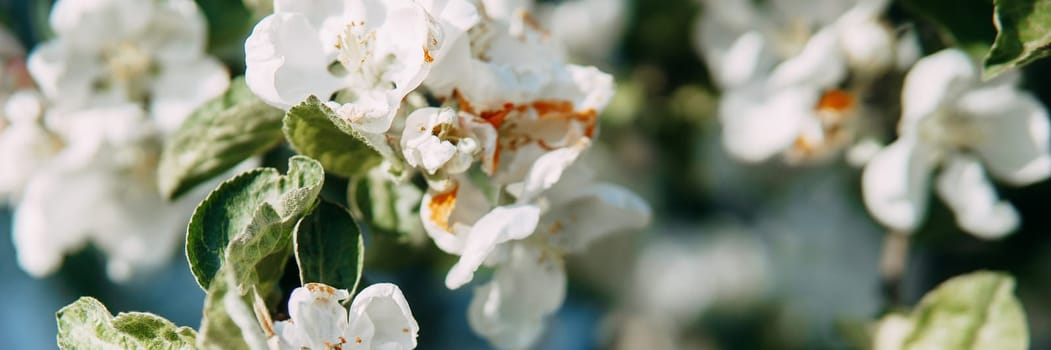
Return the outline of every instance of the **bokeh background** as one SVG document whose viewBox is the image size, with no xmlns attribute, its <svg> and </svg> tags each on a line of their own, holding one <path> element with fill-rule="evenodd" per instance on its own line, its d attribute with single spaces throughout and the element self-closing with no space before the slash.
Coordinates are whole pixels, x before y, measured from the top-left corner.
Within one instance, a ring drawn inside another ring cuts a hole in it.
<svg viewBox="0 0 1051 350">
<path fill-rule="evenodd" d="M 610 33 L 616 48 L 601 57 L 581 57 L 578 62 L 597 65 L 618 77 L 618 96 L 603 116 L 599 142 L 586 160 L 606 179 L 637 191 L 652 204 L 656 218 L 644 232 L 625 232 L 596 244 L 588 253 L 570 259 L 569 295 L 537 348 L 546 349 L 824 349 L 857 348 L 866 325 L 892 306 L 880 288 L 878 266 L 884 231 L 866 213 L 860 198 L 860 171 L 842 162 L 793 168 L 776 161 L 760 165 L 743 165 L 729 158 L 722 149 L 715 109 L 719 98 L 695 49 L 694 25 L 702 8 L 697 0 L 626 1 L 621 30 Z M 959 231 L 945 206 L 934 199 L 928 221 L 912 241 L 901 300 L 911 306 L 925 292 L 952 276 L 981 269 L 1007 270 L 1017 278 L 1017 294 L 1026 310 L 1033 349 L 1051 349 L 1051 184 L 1047 181 L 1023 188 L 999 188 L 1000 194 L 1016 206 L 1024 219 L 1021 230 L 998 242 L 981 241 Z M 83 295 L 97 297 L 113 311 L 143 311 L 157 313 L 180 325 L 198 327 L 205 293 L 196 286 L 182 254 L 176 253 L 170 265 L 152 277 L 119 286 L 105 279 L 102 256 L 90 249 L 68 258 L 60 274 L 35 281 L 18 268 L 10 238 L 0 238 L 0 349 L 54 349 L 54 311 Z M 487 349 L 486 343 L 469 331 L 465 315 L 471 288 L 448 291 L 441 282 L 452 260 L 430 245 L 402 246 L 369 238 L 365 282 L 391 281 L 400 284 L 421 326 L 420 349 Z M 210 23 L 210 52 L 222 58 L 236 76 L 243 69 L 241 44 L 254 22 L 253 14 L 237 0 L 198 0 Z M 46 36 L 47 0 L 0 0 L 0 22 L 15 32 L 27 48 Z M 1051 63 L 1044 60 L 1026 68 L 1025 84 L 1047 104 L 1051 99 Z M 10 237 L 11 209 L 0 209 L 0 236 Z M 905 6 L 893 5 L 891 18 L 914 18 Z M 986 6 L 979 2 L 961 2 L 961 6 Z M 927 52 L 939 48 L 925 40 Z"/>
</svg>

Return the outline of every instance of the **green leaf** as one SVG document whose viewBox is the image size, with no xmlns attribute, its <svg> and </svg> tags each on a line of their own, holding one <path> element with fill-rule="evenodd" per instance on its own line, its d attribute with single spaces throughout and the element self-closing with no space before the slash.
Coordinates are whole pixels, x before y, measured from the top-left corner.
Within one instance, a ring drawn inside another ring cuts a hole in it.
<svg viewBox="0 0 1051 350">
<path fill-rule="evenodd" d="M 363 267 L 364 249 L 360 229 L 346 209 L 326 201 L 322 201 L 317 209 L 310 215 L 301 219 L 295 228 L 295 254 L 300 272 L 300 279 L 303 284 L 313 282 L 322 283 L 341 289 L 355 290 L 360 279 Z"/>
<path fill-rule="evenodd" d="M 360 175 L 379 164 L 383 158 L 364 138 L 345 123 L 328 107 L 315 97 L 311 95 L 305 102 L 291 108 L 285 116 L 283 130 L 287 139 L 296 151 L 319 161 L 329 173 L 346 177 Z"/>
<path fill-rule="evenodd" d="M 985 61 L 984 77 L 988 79 L 996 76 L 1010 69 L 1024 65 L 1051 54 L 1051 0 L 995 0 L 995 23 L 998 33 Z"/>
<path fill-rule="evenodd" d="M 922 17 L 933 22 L 943 43 L 948 46 L 955 46 L 963 49 L 978 60 L 984 58 L 997 34 L 993 22 L 993 5 L 991 0 L 905 0 L 903 2 L 906 8 Z"/>
<path fill-rule="evenodd" d="M 423 191 L 409 181 L 401 182 L 396 182 L 382 169 L 376 168 L 348 186 L 348 202 L 359 216 L 364 219 L 370 232 L 392 236 L 402 239 L 411 239 L 415 236 L 424 236 L 424 230 L 419 214 L 419 205 L 423 195 Z"/>
<path fill-rule="evenodd" d="M 153 314 L 135 312 L 118 314 L 115 318 L 98 299 L 83 297 L 75 302 L 63 308 L 56 313 L 58 328 L 57 342 L 61 349 L 107 349 L 111 348 L 138 349 L 195 349 L 196 333 L 193 329 L 186 327 L 178 327 L 169 321 Z"/>
<path fill-rule="evenodd" d="M 273 276 L 268 272 L 277 269 L 283 269 L 284 261 L 274 261 L 283 254 L 287 258 L 290 253 L 289 237 L 296 221 L 313 209 L 323 184 L 324 174 L 320 164 L 308 157 L 297 156 L 290 158 L 288 175 L 282 177 L 276 169 L 264 168 L 250 170 L 222 183 L 196 208 L 188 226 L 186 249 L 191 270 L 200 286 L 206 290 L 228 254 L 229 249 L 240 266 L 236 266 L 235 275 L 250 280 L 239 280 L 238 284 L 244 288 L 246 281 L 258 283 L 268 282 Z"/>
<path fill-rule="evenodd" d="M 1003 273 L 983 271 L 951 278 L 926 295 L 910 315 L 889 315 L 882 320 L 877 335 L 877 349 L 979 349 L 1020 350 L 1028 348 L 1028 333 L 1024 311 L 1019 301 L 1013 294 L 1015 282 L 1011 276 Z"/>
<path fill-rule="evenodd" d="M 172 135 L 161 156 L 158 173 L 158 185 L 163 194 L 170 199 L 174 199 L 197 185 L 218 175 L 246 159 L 262 153 L 278 144 L 283 138 L 281 131 L 281 120 L 283 112 L 266 104 L 251 93 L 241 77 L 233 81 L 227 92 L 198 108 Z"/>
<path fill-rule="evenodd" d="M 270 327 L 265 329 L 270 335 L 274 334 L 271 322 L 258 322 L 257 313 L 253 311 L 251 300 L 231 288 L 236 282 L 234 274 L 226 269 L 221 269 L 218 276 L 209 287 L 203 311 L 203 316 L 198 343 L 198 348 L 219 350 L 230 349 L 257 349 L 266 348 L 266 338 L 263 327 Z"/>
</svg>

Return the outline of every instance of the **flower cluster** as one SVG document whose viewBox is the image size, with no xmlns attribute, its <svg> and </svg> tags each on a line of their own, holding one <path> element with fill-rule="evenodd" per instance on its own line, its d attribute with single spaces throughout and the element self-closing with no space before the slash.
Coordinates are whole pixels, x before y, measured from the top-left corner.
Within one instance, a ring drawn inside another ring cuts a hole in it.
<svg viewBox="0 0 1051 350">
<path fill-rule="evenodd" d="M 796 2 L 773 2 L 760 6 L 747 1 L 709 1 L 698 26 L 701 52 L 722 92 L 719 114 L 723 129 L 723 140 L 729 152 L 741 160 L 759 162 L 781 153 L 790 161 L 825 159 L 848 147 L 847 161 L 863 167 L 863 200 L 875 219 L 891 230 L 910 234 L 924 222 L 931 173 L 940 168 L 935 189 L 954 213 L 961 229 L 985 239 L 1002 237 L 1016 229 L 1020 220 L 1012 205 L 1000 200 L 985 171 L 1011 185 L 1027 185 L 1051 176 L 1047 110 L 1034 96 L 1018 89 L 1019 75 L 1015 72 L 981 83 L 978 68 L 962 50 L 950 48 L 920 59 L 920 50 L 911 29 L 897 35 L 880 17 L 888 2 L 880 0 L 860 0 L 841 2 L 821 2 L 822 6 L 801 6 Z M 896 100 L 879 101 L 880 94 Z M 887 129 L 897 121 L 897 131 Z M 898 86 L 886 81 L 902 81 Z"/>
<path fill-rule="evenodd" d="M 585 248 L 591 241 L 613 231 L 637 228 L 647 223 L 651 214 L 645 202 L 626 189 L 595 181 L 593 172 L 578 161 L 597 135 L 599 114 L 613 96 L 613 77 L 594 68 L 567 64 L 556 41 L 525 8 L 497 1 L 474 2 L 466 0 L 333 0 L 305 3 L 289 0 L 276 0 L 275 13 L 262 19 L 246 42 L 246 81 L 253 92 L 273 106 L 288 108 L 312 95 L 320 98 L 345 123 L 385 157 L 388 169 L 404 178 L 416 171 L 421 172 L 429 187 L 418 208 L 424 229 L 441 250 L 461 256 L 446 277 L 446 286 L 454 289 L 468 284 L 482 265 L 495 269 L 492 280 L 477 288 L 468 314 L 473 328 L 501 348 L 522 348 L 532 345 L 542 332 L 545 319 L 560 307 L 565 293 L 564 255 Z"/>
<path fill-rule="evenodd" d="M 156 188 L 156 164 L 164 138 L 201 103 L 224 92 L 230 82 L 225 66 L 205 54 L 205 20 L 193 0 L 138 1 L 130 0 L 77 1 L 65 0 L 55 2 L 49 21 L 56 37 L 34 48 L 27 60 L 28 72 L 38 90 L 25 85 L 5 103 L 6 125 L 0 136 L 0 163 L 6 169 L 0 177 L 0 195 L 16 207 L 14 233 L 20 266 L 35 277 L 51 273 L 60 266 L 65 253 L 92 243 L 109 256 L 107 271 L 112 280 L 126 280 L 138 271 L 161 266 L 180 242 L 180 231 L 196 199 L 170 204 L 161 197 Z M 0 81 L 9 72 L 7 63 Z"/>
<path fill-rule="evenodd" d="M 308 283 L 293 291 L 288 302 L 289 320 L 274 322 L 267 342 L 271 350 L 286 349 L 383 349 L 398 350 L 415 348 L 417 344 L 418 325 L 400 289 L 392 284 L 375 284 L 363 289 L 352 300 L 349 313 L 341 303 L 350 298 L 349 291 L 317 283 Z"/>
</svg>

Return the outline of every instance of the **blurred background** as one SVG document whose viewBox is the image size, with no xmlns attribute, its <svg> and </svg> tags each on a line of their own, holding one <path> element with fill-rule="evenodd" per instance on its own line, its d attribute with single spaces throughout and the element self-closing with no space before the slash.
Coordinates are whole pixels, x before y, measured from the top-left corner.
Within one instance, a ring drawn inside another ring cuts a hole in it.
<svg viewBox="0 0 1051 350">
<path fill-rule="evenodd" d="M 601 27 L 601 37 L 575 41 L 571 30 L 564 37 L 576 62 L 596 65 L 618 77 L 618 94 L 603 116 L 599 142 L 586 158 L 603 179 L 629 187 L 649 200 L 655 212 L 654 222 L 643 232 L 625 232 L 595 244 L 588 252 L 571 258 L 569 295 L 537 349 L 833 349 L 862 347 L 858 336 L 891 305 L 880 289 L 878 269 L 884 230 L 867 215 L 860 198 L 860 170 L 841 162 L 791 168 L 778 161 L 746 166 L 729 158 L 722 147 L 715 109 L 719 98 L 695 49 L 695 24 L 702 7 L 694 0 L 631 1 L 575 0 L 615 8 Z M 1020 211 L 1022 229 L 1000 241 L 984 242 L 960 231 L 946 206 L 933 199 L 927 223 L 913 239 L 902 285 L 902 302 L 912 306 L 925 292 L 952 276 L 981 269 L 1005 270 L 1017 278 L 1017 294 L 1026 310 L 1033 349 L 1051 349 L 1051 221 L 1048 214 L 1051 186 L 1047 181 L 1024 188 L 997 188 Z M 105 278 L 103 257 L 91 249 L 68 257 L 60 273 L 37 281 L 18 269 L 10 239 L 1 239 L 0 248 L 0 349 L 54 349 L 55 311 L 83 295 L 98 298 L 112 310 L 156 312 L 179 325 L 199 326 L 204 293 L 195 283 L 181 252 L 174 255 L 170 265 L 152 277 L 117 286 Z M 465 315 L 472 289 L 446 290 L 442 280 L 453 260 L 429 244 L 417 248 L 369 239 L 365 282 L 391 281 L 400 284 L 420 324 L 420 349 L 487 349 L 487 344 L 468 329 Z M 210 52 L 224 59 L 234 76 L 243 71 L 243 41 L 256 18 L 253 11 L 237 0 L 199 0 L 210 24 Z M 48 0 L 0 0 L 0 22 L 14 32 L 28 49 L 45 37 Z M 1025 68 L 1025 84 L 1047 104 L 1051 95 L 1051 64 L 1044 60 Z M 0 234 L 10 238 L 11 208 L 0 209 Z M 891 7 L 891 18 L 910 16 L 910 12 L 897 3 Z M 572 1 L 539 1 L 549 10 Z M 575 17 L 551 15 L 549 21 L 572 21 Z"/>
</svg>

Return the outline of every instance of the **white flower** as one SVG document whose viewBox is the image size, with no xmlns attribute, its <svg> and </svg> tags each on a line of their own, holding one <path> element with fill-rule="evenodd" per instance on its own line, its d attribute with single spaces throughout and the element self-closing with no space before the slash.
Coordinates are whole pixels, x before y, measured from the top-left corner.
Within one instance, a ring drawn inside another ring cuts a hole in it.
<svg viewBox="0 0 1051 350">
<path fill-rule="evenodd" d="M 561 304 L 564 295 L 565 273 L 562 266 L 564 254 L 583 250 L 594 240 L 613 232 L 640 228 L 649 221 L 650 211 L 645 202 L 627 190 L 612 185 L 592 182 L 592 174 L 583 166 L 572 166 L 586 145 L 552 151 L 539 158 L 524 181 L 508 186 L 508 193 L 516 197 L 514 203 L 494 208 L 484 194 L 465 178 L 459 179 L 456 189 L 442 193 L 427 193 L 421 206 L 421 215 L 428 233 L 440 248 L 461 257 L 447 275 L 446 283 L 449 288 L 457 288 L 471 281 L 476 270 L 483 265 L 493 266 L 496 271 L 493 280 L 478 289 L 470 311 L 471 326 L 497 346 L 503 348 L 522 348 L 534 343 L 545 321 Z"/>
<path fill-rule="evenodd" d="M 8 99 L 4 109 L 5 122 L 6 126 L 0 129 L 0 169 L 6 169 L 0 173 L 0 203 L 17 202 L 21 196 L 22 192 L 35 173 L 45 165 L 62 148 L 62 140 L 44 126 L 42 101 L 34 91 L 24 90 L 17 92 Z"/>
<path fill-rule="evenodd" d="M 246 81 L 253 92 L 272 105 L 286 109 L 313 94 L 326 101 L 337 94 L 331 104 L 339 115 L 360 131 L 370 133 L 382 133 L 389 129 L 403 98 L 421 84 L 436 60 L 441 60 L 450 45 L 479 19 L 474 6 L 465 0 L 330 0 L 305 2 L 292 0 L 274 0 L 275 12 L 259 22 L 246 42 Z"/>
<path fill-rule="evenodd" d="M 447 108 L 428 108 L 417 109 L 408 116 L 401 140 L 402 151 L 406 161 L 410 166 L 421 167 L 432 175 L 442 168 L 446 174 L 458 174 L 468 170 L 478 155 L 487 154 L 487 158 L 492 158 L 496 148 L 496 130 L 485 121 Z"/>
<path fill-rule="evenodd" d="M 1019 216 L 1011 204 L 1000 200 L 986 173 L 1008 184 L 1020 186 L 1043 180 L 1051 173 L 1051 155 L 1049 151 L 1049 129 L 1047 109 L 1032 95 L 1017 88 L 1017 75 L 1008 75 L 986 83 L 979 82 L 977 68 L 967 55 L 958 50 L 945 50 L 919 60 L 907 76 L 902 94 L 902 118 L 899 124 L 899 139 L 875 156 L 864 170 L 863 189 L 866 206 L 875 218 L 890 229 L 911 233 L 919 227 L 925 215 L 931 173 L 941 165 L 941 170 L 936 181 L 936 191 L 954 212 L 961 228 L 981 238 L 998 238 L 1013 231 L 1019 223 Z"/>
<path fill-rule="evenodd" d="M 419 328 L 403 295 L 396 285 L 384 283 L 375 284 L 363 289 L 354 298 L 349 312 L 339 303 L 351 297 L 347 290 L 334 288 L 320 283 L 308 283 L 292 292 L 288 305 L 290 320 L 275 322 L 276 337 L 270 340 L 271 349 L 376 349 L 391 350 L 412 349 L 416 347 Z"/>
<path fill-rule="evenodd" d="M 618 43 L 627 24 L 628 0 L 572 0 L 554 4 L 542 3 L 538 4 L 537 17 L 551 29 L 551 35 L 565 46 L 572 56 L 583 58 L 590 62 L 607 62 L 611 53 Z"/>
<path fill-rule="evenodd" d="M 698 25 L 699 48 L 715 81 L 724 91 L 719 109 L 724 144 L 729 152 L 737 158 L 749 162 L 761 162 L 781 153 L 791 161 L 819 160 L 827 158 L 853 143 L 858 134 L 872 133 L 875 123 L 864 120 L 869 108 L 860 103 L 873 80 L 893 69 L 907 67 L 916 49 L 915 39 L 908 35 L 900 41 L 878 17 L 887 4 L 882 0 L 836 1 L 802 0 L 770 2 L 769 7 L 758 7 L 746 1 L 706 1 L 706 10 Z M 797 13 L 800 8 L 807 9 L 806 13 Z"/>
<path fill-rule="evenodd" d="M 20 265 L 31 275 L 40 277 L 51 273 L 60 268 L 65 253 L 78 250 L 91 242 L 108 256 L 107 273 L 115 281 L 125 281 L 138 272 L 154 269 L 165 263 L 181 240 L 178 228 L 183 227 L 197 197 L 169 204 L 155 189 L 155 167 L 160 148 L 157 132 L 138 106 L 126 105 L 92 109 L 56 116 L 54 131 L 61 136 L 65 147 L 33 174 L 15 211 L 14 224 L 14 239 Z"/>
<path fill-rule="evenodd" d="M 193 0 L 142 1 L 136 0 L 102 0 L 96 1 L 60 0 L 55 3 L 49 20 L 57 37 L 38 46 L 29 57 L 28 69 L 44 95 L 53 102 L 72 109 L 129 102 L 143 104 L 163 132 L 171 131 L 200 104 L 225 91 L 229 83 L 229 76 L 222 64 L 203 53 L 206 39 L 205 20 Z"/>
</svg>

